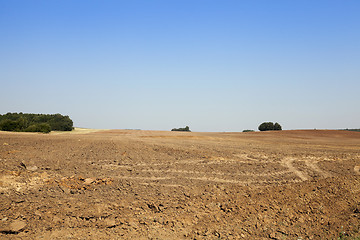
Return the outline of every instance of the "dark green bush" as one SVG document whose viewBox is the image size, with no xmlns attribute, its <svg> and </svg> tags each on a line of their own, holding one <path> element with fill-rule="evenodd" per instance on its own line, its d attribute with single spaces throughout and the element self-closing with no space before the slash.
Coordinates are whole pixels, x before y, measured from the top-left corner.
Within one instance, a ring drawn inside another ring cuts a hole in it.
<svg viewBox="0 0 360 240">
<path fill-rule="evenodd" d="M 272 130 L 282 130 L 282 128 L 280 124 L 276 122 L 274 125 L 274 129 Z"/>
<path fill-rule="evenodd" d="M 18 129 L 17 121 L 14 121 L 9 119 L 5 119 L 0 122 L 0 130 L 5 131 L 16 131 L 17 127 Z"/>
<path fill-rule="evenodd" d="M 278 130 L 282 130 L 282 128 L 280 124 L 279 123 L 275 123 L 275 124 L 272 122 L 265 122 L 261 124 L 260 124 L 258 128 L 261 131 L 265 131 Z"/>
<path fill-rule="evenodd" d="M 51 126 L 49 124 L 45 123 L 38 123 L 40 124 L 35 124 L 30 126 L 25 129 L 26 132 L 38 132 L 47 133 L 51 132 Z"/>
</svg>

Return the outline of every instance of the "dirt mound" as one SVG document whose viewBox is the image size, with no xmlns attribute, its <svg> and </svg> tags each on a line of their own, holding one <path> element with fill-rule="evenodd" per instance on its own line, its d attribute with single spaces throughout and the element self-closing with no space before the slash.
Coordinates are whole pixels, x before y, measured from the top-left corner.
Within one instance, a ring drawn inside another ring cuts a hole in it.
<svg viewBox="0 0 360 240">
<path fill-rule="evenodd" d="M 162 239 L 335 239 L 340 235 L 359 235 L 360 217 L 360 134 L 343 131 L 290 131 L 257 133 L 188 133 L 128 130 L 110 130 L 93 132 L 49 134 L 0 133 L 0 239 L 117 239 L 121 238 Z"/>
</svg>

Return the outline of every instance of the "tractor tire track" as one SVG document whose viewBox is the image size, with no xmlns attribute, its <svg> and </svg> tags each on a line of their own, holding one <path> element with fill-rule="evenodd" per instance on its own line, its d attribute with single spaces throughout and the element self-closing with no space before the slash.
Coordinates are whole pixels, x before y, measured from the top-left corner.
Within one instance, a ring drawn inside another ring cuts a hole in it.
<svg viewBox="0 0 360 240">
<path fill-rule="evenodd" d="M 360 165 L 358 165 L 354 167 L 354 170 L 356 174 L 360 175 Z"/>
<path fill-rule="evenodd" d="M 299 170 L 293 166 L 293 161 L 294 163 L 295 159 L 289 157 L 282 159 L 282 164 L 285 166 L 298 177 L 303 181 L 305 181 L 309 179 L 309 176 L 305 173 Z"/>
<path fill-rule="evenodd" d="M 318 161 L 312 161 L 308 159 L 306 159 L 305 162 L 306 166 L 307 166 L 315 172 L 316 172 L 323 177 L 328 178 L 326 177 L 330 177 L 333 176 L 329 173 L 323 170 L 317 165 Z"/>
</svg>

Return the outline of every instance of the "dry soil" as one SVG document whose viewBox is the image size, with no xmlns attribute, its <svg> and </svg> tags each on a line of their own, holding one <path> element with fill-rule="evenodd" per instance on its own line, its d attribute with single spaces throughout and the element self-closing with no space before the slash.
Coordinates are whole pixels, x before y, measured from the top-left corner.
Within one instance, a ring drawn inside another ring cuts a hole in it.
<svg viewBox="0 0 360 240">
<path fill-rule="evenodd" d="M 336 239 L 341 235 L 358 235 L 360 224 L 360 132 L 315 130 L 241 133 L 194 133 L 128 130 L 76 131 L 72 133 L 41 134 L 0 132 L 0 239 Z"/>
</svg>

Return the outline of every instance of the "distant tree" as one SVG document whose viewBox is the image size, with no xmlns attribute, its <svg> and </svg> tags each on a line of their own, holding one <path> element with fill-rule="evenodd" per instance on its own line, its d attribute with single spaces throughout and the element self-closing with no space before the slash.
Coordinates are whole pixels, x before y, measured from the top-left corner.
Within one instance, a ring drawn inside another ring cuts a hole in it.
<svg viewBox="0 0 360 240">
<path fill-rule="evenodd" d="M 191 132 L 189 126 L 184 127 L 186 128 L 174 128 L 170 131 L 180 131 Z"/>
<path fill-rule="evenodd" d="M 282 130 L 282 128 L 280 124 L 276 122 L 274 125 L 274 130 Z"/>
<path fill-rule="evenodd" d="M 28 127 L 28 120 L 24 117 L 22 116 L 18 118 L 17 121 L 18 130 L 21 131 L 22 131 Z"/>
<path fill-rule="evenodd" d="M 38 132 L 47 133 L 51 132 L 51 126 L 49 124 L 45 123 L 38 123 L 40 124 L 36 124 L 32 125 L 25 129 L 26 132 Z"/>
<path fill-rule="evenodd" d="M 282 128 L 280 124 L 279 123 L 275 123 L 275 124 L 272 122 L 265 122 L 261 124 L 260 124 L 258 128 L 261 131 L 265 131 L 278 130 L 282 130 Z"/>
<path fill-rule="evenodd" d="M 16 131 L 17 127 L 17 121 L 11 120 L 9 119 L 5 119 L 0 122 L 0 130 L 5 131 Z"/>
<path fill-rule="evenodd" d="M 254 132 L 254 130 L 243 130 L 243 132 Z"/>
<path fill-rule="evenodd" d="M 64 116 L 60 114 L 53 114 L 55 115 L 51 115 L 51 119 L 48 121 L 47 122 L 51 127 L 52 130 L 59 131 L 71 131 L 73 128 L 73 121 L 68 117 L 70 116 Z"/>
<path fill-rule="evenodd" d="M 271 122 L 265 122 L 261 124 L 260 124 L 258 128 L 260 131 L 265 131 L 274 130 L 274 124 Z"/>
</svg>

